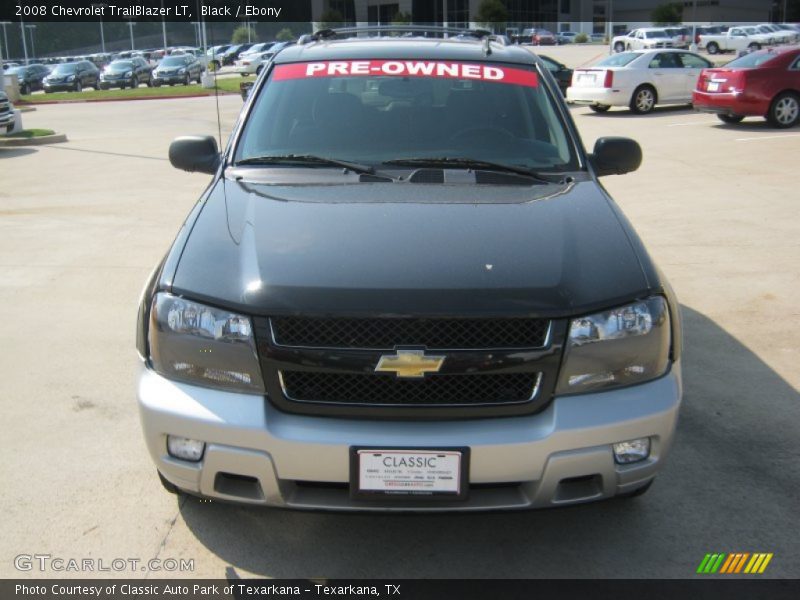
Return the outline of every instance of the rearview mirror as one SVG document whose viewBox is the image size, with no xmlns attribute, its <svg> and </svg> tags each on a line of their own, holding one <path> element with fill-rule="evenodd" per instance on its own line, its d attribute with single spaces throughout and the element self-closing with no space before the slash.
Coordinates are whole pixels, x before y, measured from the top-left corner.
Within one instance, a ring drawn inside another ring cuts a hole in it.
<svg viewBox="0 0 800 600">
<path fill-rule="evenodd" d="M 220 156 L 216 140 L 213 136 L 181 136 L 172 142 L 169 149 L 169 160 L 174 167 L 190 172 L 196 171 L 209 174 L 215 174 L 220 162 Z"/>
<path fill-rule="evenodd" d="M 593 154 L 588 155 L 598 177 L 615 174 L 619 175 L 638 170 L 642 160 L 642 151 L 638 143 L 632 139 L 623 137 L 602 137 L 596 141 Z"/>
</svg>

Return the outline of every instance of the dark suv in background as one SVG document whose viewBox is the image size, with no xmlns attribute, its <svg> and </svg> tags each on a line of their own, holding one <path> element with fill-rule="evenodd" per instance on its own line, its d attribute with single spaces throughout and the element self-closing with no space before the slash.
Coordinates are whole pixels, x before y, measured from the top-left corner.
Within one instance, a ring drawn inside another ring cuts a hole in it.
<svg viewBox="0 0 800 600">
<path fill-rule="evenodd" d="M 63 63 L 58 65 L 44 78 L 43 82 L 44 92 L 49 93 L 59 91 L 72 91 L 79 92 L 85 87 L 99 88 L 99 70 L 91 61 L 83 61 Z"/>
<path fill-rule="evenodd" d="M 42 64 L 30 64 L 32 65 L 12 67 L 6 71 L 6 75 L 16 75 L 18 79 L 20 94 L 25 95 L 29 94 L 34 91 L 43 89 L 43 81 L 50 71 L 48 67 Z"/>
</svg>

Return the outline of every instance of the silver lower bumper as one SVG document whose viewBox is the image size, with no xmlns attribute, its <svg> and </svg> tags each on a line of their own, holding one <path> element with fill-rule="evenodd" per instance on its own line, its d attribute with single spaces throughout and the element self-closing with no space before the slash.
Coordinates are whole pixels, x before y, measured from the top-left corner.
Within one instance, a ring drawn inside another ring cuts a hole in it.
<svg viewBox="0 0 800 600">
<path fill-rule="evenodd" d="M 378 511 L 461 511 L 549 507 L 603 499 L 639 488 L 654 477 L 671 445 L 681 399 L 680 364 L 674 364 L 670 373 L 653 382 L 613 391 L 556 398 L 545 410 L 532 416 L 464 421 L 406 422 L 324 418 L 287 414 L 279 411 L 261 397 L 218 391 L 170 381 L 143 366 L 138 385 L 138 398 L 143 429 L 149 452 L 164 477 L 183 490 L 211 498 L 245 503 L 307 509 Z M 469 499 L 456 502 L 373 502 L 351 499 L 348 491 L 350 446 L 400 447 L 414 448 L 458 446 L 470 447 Z M 647 436 L 653 438 L 650 458 L 631 465 L 615 465 L 611 444 Z M 202 462 L 191 463 L 168 456 L 165 437 L 170 434 L 206 441 L 206 449 Z"/>
</svg>

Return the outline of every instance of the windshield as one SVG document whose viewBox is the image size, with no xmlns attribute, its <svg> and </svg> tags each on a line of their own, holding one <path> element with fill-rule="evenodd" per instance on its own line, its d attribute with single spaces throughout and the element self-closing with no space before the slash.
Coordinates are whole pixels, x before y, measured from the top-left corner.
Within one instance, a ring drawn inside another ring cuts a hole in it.
<svg viewBox="0 0 800 600">
<path fill-rule="evenodd" d="M 53 74 L 70 74 L 75 72 L 77 68 L 77 63 L 68 63 L 64 64 L 57 65 L 53 71 Z"/>
<path fill-rule="evenodd" d="M 108 70 L 129 70 L 133 68 L 133 63 L 130 61 L 114 61 L 108 65 Z"/>
<path fill-rule="evenodd" d="M 615 67 L 620 67 L 625 66 L 642 55 L 638 53 L 630 52 L 621 52 L 623 53 L 614 54 L 598 62 L 596 66 Z"/>
<path fill-rule="evenodd" d="M 768 51 L 761 53 L 762 52 L 751 53 L 735 59 L 725 65 L 725 68 L 752 68 L 757 67 L 777 57 L 774 53 Z"/>
<path fill-rule="evenodd" d="M 235 161 L 264 156 L 313 155 L 377 166 L 386 161 L 411 158 L 466 158 L 534 169 L 575 169 L 577 163 L 563 123 L 555 110 L 553 101 L 531 67 L 519 65 L 472 64 L 456 62 L 359 60 L 284 64 L 273 69 L 250 114 L 236 150 Z"/>
<path fill-rule="evenodd" d="M 171 66 L 184 66 L 187 62 L 185 55 L 179 55 L 165 58 L 161 61 L 160 66 L 170 67 Z"/>
</svg>

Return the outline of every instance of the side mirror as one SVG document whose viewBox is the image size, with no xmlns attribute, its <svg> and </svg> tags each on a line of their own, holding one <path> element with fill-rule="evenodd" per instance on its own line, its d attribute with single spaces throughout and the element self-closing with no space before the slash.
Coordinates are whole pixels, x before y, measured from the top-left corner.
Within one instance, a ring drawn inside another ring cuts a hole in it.
<svg viewBox="0 0 800 600">
<path fill-rule="evenodd" d="M 169 160 L 174 167 L 190 172 L 196 171 L 209 174 L 215 174 L 221 159 L 216 140 L 213 136 L 181 136 L 172 142 L 169 149 Z"/>
<path fill-rule="evenodd" d="M 623 137 L 604 137 L 597 140 L 594 147 L 594 151 L 589 157 L 598 177 L 615 174 L 619 175 L 638 170 L 642 160 L 642 150 L 638 143 L 632 139 Z"/>
</svg>

